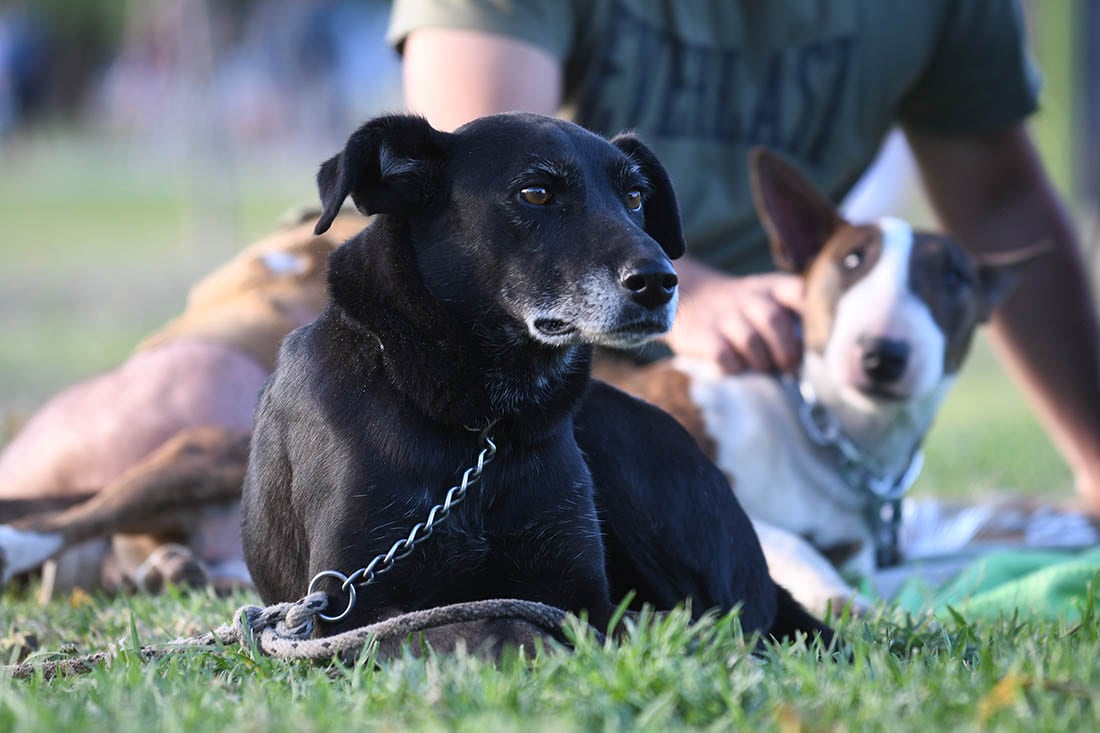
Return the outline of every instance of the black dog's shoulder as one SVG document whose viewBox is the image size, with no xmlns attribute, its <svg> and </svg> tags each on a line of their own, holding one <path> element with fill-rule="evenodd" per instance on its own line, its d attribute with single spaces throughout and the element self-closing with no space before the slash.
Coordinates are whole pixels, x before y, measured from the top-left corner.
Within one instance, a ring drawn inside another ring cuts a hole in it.
<svg viewBox="0 0 1100 733">
<path fill-rule="evenodd" d="M 727 481 L 718 468 L 705 457 L 694 438 L 670 415 L 663 410 L 598 379 L 592 379 L 576 417 L 576 431 L 589 449 L 598 449 L 595 460 L 607 458 L 629 470 L 634 466 L 647 466 L 661 472 L 689 476 L 717 493 L 730 494 Z"/>
<path fill-rule="evenodd" d="M 276 434 L 284 423 L 310 424 L 313 431 L 346 422 L 345 416 L 337 413 L 365 398 L 365 392 L 376 378 L 377 360 L 376 348 L 368 341 L 351 337 L 346 328 L 332 321 L 340 317 L 330 309 L 315 321 L 296 330 L 287 336 L 280 350 L 275 371 L 265 387 L 258 404 L 256 420 L 265 429 L 255 431 L 262 436 L 276 428 Z"/>
<path fill-rule="evenodd" d="M 367 397 L 364 390 L 376 379 L 376 349 L 369 340 L 356 338 L 337 310 L 330 307 L 317 320 L 293 331 L 284 339 L 277 361 L 277 367 L 264 386 L 257 405 L 249 462 L 242 493 L 242 534 L 245 556 L 253 581 L 265 599 L 300 597 L 305 591 L 302 578 L 308 577 L 311 543 L 307 539 L 311 522 L 297 487 L 323 479 L 317 472 L 330 460 L 325 457 L 339 444 L 333 431 L 354 429 Z"/>
<path fill-rule="evenodd" d="M 703 454 L 692 437 L 672 416 L 607 384 L 594 380 L 576 418 L 576 435 L 593 476 L 600 515 L 605 532 L 613 598 L 631 587 L 639 591 L 634 603 L 649 602 L 663 609 L 690 598 L 696 615 L 711 608 L 731 608 L 740 603 L 745 628 L 767 628 L 776 611 L 776 599 L 759 542 L 748 517 L 737 502 L 723 474 Z"/>
</svg>

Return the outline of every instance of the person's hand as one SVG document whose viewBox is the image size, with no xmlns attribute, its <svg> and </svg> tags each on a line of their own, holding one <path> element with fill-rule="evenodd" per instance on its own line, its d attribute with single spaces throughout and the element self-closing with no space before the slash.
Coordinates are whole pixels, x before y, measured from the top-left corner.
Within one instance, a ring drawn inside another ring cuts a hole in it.
<svg viewBox="0 0 1100 733">
<path fill-rule="evenodd" d="M 1079 467 L 1074 470 L 1074 477 L 1075 485 L 1082 509 L 1096 519 L 1100 521 L 1100 466 L 1091 466 L 1089 467 Z"/>
<path fill-rule="evenodd" d="M 692 263 L 688 277 L 682 279 L 681 301 L 674 325 L 667 338 L 668 345 L 678 354 L 693 356 L 716 362 L 728 374 L 748 371 L 775 372 L 793 372 L 801 362 L 802 348 L 800 329 L 800 314 L 802 309 L 803 283 L 800 277 L 784 273 L 731 277 Z"/>
</svg>

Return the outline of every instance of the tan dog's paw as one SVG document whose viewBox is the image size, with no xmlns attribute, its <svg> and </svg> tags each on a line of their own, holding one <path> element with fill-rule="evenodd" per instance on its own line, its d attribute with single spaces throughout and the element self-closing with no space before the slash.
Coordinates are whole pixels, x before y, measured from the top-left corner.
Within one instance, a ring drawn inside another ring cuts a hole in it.
<svg viewBox="0 0 1100 733">
<path fill-rule="evenodd" d="M 195 556 L 189 547 L 174 543 L 166 543 L 158 546 L 132 574 L 131 579 L 139 590 L 152 593 L 160 593 L 168 584 L 184 587 L 204 587 L 210 583 L 210 578 L 203 563 Z"/>
</svg>

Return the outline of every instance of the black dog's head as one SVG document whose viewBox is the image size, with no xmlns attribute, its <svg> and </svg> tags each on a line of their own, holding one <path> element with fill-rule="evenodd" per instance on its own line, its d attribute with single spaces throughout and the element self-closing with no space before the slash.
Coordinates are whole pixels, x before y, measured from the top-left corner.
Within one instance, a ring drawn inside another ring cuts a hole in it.
<svg viewBox="0 0 1100 733">
<path fill-rule="evenodd" d="M 609 142 L 573 124 L 543 116 L 514 113 L 481 118 L 452 133 L 441 133 L 416 116 L 387 116 L 368 122 L 351 136 L 344 151 L 323 164 L 318 179 L 324 210 L 316 232 L 326 231 L 348 194 L 362 212 L 398 219 L 413 248 L 420 277 L 432 296 L 472 322 L 486 321 L 486 313 L 501 315 L 519 332 L 546 346 L 594 344 L 622 347 L 637 345 L 669 329 L 677 302 L 677 278 L 669 260 L 684 254 L 684 244 L 677 206 L 667 174 L 650 150 L 629 133 Z"/>
</svg>

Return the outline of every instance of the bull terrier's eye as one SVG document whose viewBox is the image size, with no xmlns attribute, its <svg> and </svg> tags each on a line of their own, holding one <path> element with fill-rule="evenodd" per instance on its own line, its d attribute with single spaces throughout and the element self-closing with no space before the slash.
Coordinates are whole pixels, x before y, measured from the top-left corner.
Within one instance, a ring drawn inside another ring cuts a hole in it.
<svg viewBox="0 0 1100 733">
<path fill-rule="evenodd" d="M 520 198 L 526 203 L 537 206 L 545 206 L 551 202 L 552 196 L 549 190 L 544 187 L 536 186 L 522 189 L 519 194 Z"/>
<path fill-rule="evenodd" d="M 844 269 L 852 271 L 858 268 L 862 263 L 865 256 L 865 252 L 863 248 L 858 248 L 848 253 L 842 258 L 841 263 Z"/>
<path fill-rule="evenodd" d="M 944 285 L 948 290 L 955 290 L 963 288 L 970 284 L 970 280 L 967 274 L 959 268 L 949 265 L 944 270 L 941 277 Z"/>
<path fill-rule="evenodd" d="M 639 211 L 642 206 L 642 199 L 641 192 L 637 190 L 630 190 L 625 196 L 625 201 L 627 208 L 631 211 Z"/>
</svg>

